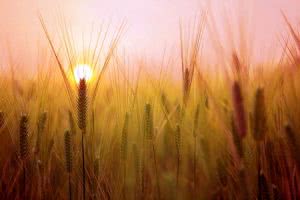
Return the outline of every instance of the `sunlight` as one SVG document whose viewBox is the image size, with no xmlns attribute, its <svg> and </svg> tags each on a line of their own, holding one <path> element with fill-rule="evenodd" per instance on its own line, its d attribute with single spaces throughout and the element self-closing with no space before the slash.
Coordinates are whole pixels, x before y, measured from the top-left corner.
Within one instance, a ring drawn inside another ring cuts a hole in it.
<svg viewBox="0 0 300 200">
<path fill-rule="evenodd" d="M 90 65 L 86 64 L 80 64 L 76 65 L 76 66 L 74 70 L 74 74 L 75 80 L 78 84 L 81 79 L 85 79 L 87 81 L 91 80 L 93 73 L 91 68 Z"/>
</svg>

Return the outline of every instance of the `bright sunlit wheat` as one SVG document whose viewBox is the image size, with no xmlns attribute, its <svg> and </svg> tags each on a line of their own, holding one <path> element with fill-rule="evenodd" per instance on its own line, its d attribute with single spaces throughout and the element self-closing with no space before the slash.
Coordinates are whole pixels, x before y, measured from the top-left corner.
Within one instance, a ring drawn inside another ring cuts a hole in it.
<svg viewBox="0 0 300 200">
<path fill-rule="evenodd" d="M 78 84 L 81 79 L 85 79 L 87 81 L 91 80 L 93 73 L 91 67 L 87 64 L 78 64 L 75 68 L 74 72 L 75 80 Z"/>
</svg>

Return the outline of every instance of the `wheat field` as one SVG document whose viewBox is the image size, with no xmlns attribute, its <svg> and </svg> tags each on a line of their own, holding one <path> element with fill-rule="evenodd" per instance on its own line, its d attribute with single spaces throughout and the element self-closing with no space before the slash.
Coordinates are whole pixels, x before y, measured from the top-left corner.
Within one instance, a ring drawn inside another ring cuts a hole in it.
<svg viewBox="0 0 300 200">
<path fill-rule="evenodd" d="M 115 31 L 107 45 L 109 50 L 102 54 L 102 42 L 106 32 L 101 33 L 100 41 L 90 45 L 90 51 L 80 55 L 72 44 L 68 30 L 64 29 L 62 40 L 64 44 L 61 50 L 52 39 L 42 16 L 40 22 L 49 45 L 50 54 L 41 54 L 38 64 L 38 73 L 31 78 L 22 78 L 22 72 L 19 74 L 12 62 L 0 76 L 0 199 L 198 199 L 228 199 L 289 200 L 300 199 L 300 105 L 300 73 L 299 68 L 300 36 L 286 18 L 286 26 L 291 38 L 284 41 L 282 58 L 262 64 L 253 64 L 243 52 L 231 51 L 222 70 L 211 72 L 201 63 L 202 36 L 205 24 L 205 17 L 203 14 L 187 41 L 184 36 L 184 27 L 180 28 L 179 48 L 179 59 L 171 63 L 165 62 L 153 72 L 152 63 L 141 60 L 130 63 L 116 50 L 124 28 L 123 24 Z M 93 76 L 89 81 L 84 75 L 76 81 L 74 69 L 79 62 L 88 63 L 93 71 Z M 170 67 L 175 62 L 179 63 L 177 69 L 179 75 L 175 79 L 170 73 Z M 130 70 L 130 65 L 138 66 L 134 70 Z"/>
</svg>

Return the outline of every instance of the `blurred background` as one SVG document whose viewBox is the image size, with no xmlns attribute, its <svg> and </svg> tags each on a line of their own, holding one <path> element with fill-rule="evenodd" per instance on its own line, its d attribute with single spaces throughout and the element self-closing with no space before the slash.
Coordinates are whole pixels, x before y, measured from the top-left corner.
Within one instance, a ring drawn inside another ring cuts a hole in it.
<svg viewBox="0 0 300 200">
<path fill-rule="evenodd" d="M 59 20 L 62 14 L 71 27 L 75 37 L 75 42 L 80 40 L 82 33 L 88 35 L 94 27 L 98 26 L 103 22 L 110 25 L 111 30 L 126 21 L 126 28 L 119 46 L 129 55 L 146 56 L 159 59 L 166 48 L 170 53 L 179 46 L 179 24 L 180 20 L 185 24 L 189 24 L 197 16 L 202 12 L 206 10 L 211 29 L 206 33 L 203 39 L 205 44 L 204 55 L 209 60 L 213 60 L 214 55 L 211 41 L 213 37 L 218 38 L 218 42 L 232 50 L 232 46 L 227 43 L 231 34 L 238 34 L 239 30 L 238 25 L 242 24 L 251 45 L 259 46 L 260 52 L 255 53 L 255 60 L 260 61 L 271 56 L 270 49 L 274 52 L 281 49 L 280 40 L 287 34 L 286 27 L 281 11 L 285 13 L 295 26 L 300 18 L 300 4 L 298 0 L 246 0 L 242 1 L 236 0 L 141 0 L 59 0 L 16 0 L 12 1 L 0 0 L 0 64 L 5 67 L 9 56 L 26 66 L 33 66 L 36 61 L 36 55 L 39 48 L 48 47 L 37 15 L 41 14 L 49 30 L 51 37 L 55 38 L 57 31 L 60 27 Z M 56 46 L 61 45 L 56 42 Z"/>
</svg>

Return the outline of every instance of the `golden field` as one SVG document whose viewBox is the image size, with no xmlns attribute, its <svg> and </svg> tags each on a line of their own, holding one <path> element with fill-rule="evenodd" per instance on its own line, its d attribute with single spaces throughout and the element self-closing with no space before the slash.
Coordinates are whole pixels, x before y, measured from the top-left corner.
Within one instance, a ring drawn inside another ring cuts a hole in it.
<svg viewBox="0 0 300 200">
<path fill-rule="evenodd" d="M 164 62 L 153 70 L 151 62 L 138 61 L 131 63 L 117 53 L 117 45 L 122 33 L 123 25 L 119 29 L 108 43 L 108 51 L 102 54 L 101 41 L 91 45 L 91 50 L 81 55 L 73 49 L 68 33 L 64 32 L 63 43 L 63 53 L 57 48 L 41 18 L 41 23 L 50 45 L 51 54 L 40 56 L 36 74 L 31 78 L 22 78 L 26 72 L 17 70 L 12 62 L 0 76 L 0 199 L 253 199 L 300 199 L 300 105 L 300 77 L 299 64 L 300 39 L 295 30 L 287 21 L 287 27 L 291 36 L 284 46 L 282 58 L 265 64 L 252 64 L 244 52 L 234 51 L 226 60 L 230 62 L 218 64 L 222 70 L 210 71 L 201 63 L 200 52 L 204 22 L 200 21 L 188 41 L 181 37 L 178 47 L 180 52 L 177 77 L 173 77 L 170 69 L 174 63 Z M 76 78 L 73 72 L 79 63 L 89 65 L 93 74 L 89 81 L 84 75 Z M 135 70 L 130 69 L 131 64 L 136 66 Z"/>
</svg>

